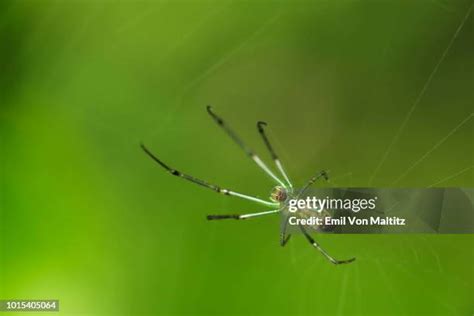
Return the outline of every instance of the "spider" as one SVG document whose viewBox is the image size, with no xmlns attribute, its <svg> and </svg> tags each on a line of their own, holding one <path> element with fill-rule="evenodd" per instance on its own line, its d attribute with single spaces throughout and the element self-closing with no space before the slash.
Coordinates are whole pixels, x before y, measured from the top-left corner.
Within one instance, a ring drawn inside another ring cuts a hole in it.
<svg viewBox="0 0 474 316">
<path fill-rule="evenodd" d="M 183 178 L 189 181 L 207 188 L 224 195 L 233 196 L 244 199 L 273 208 L 272 210 L 246 214 L 214 215 L 208 215 L 206 219 L 211 220 L 233 219 L 239 220 L 279 213 L 285 215 L 280 234 L 280 244 L 283 248 L 290 239 L 291 235 L 287 230 L 288 219 L 289 215 L 288 208 L 288 201 L 295 198 L 297 199 L 306 192 L 306 190 L 320 178 L 329 179 L 326 171 L 319 172 L 309 180 L 303 188 L 297 192 L 294 188 L 290 180 L 272 146 L 265 132 L 264 128 L 268 124 L 261 121 L 257 122 L 257 129 L 265 144 L 278 170 L 283 177 L 284 182 L 272 172 L 268 167 L 237 135 L 224 121 L 223 119 L 214 112 L 211 106 L 207 106 L 207 111 L 212 118 L 239 147 L 277 184 L 271 191 L 269 200 L 264 200 L 254 196 L 240 193 L 215 185 L 181 172 L 167 165 L 155 155 L 143 144 L 139 144 L 146 154 L 172 175 Z M 336 260 L 323 249 L 313 238 L 301 224 L 299 228 L 309 243 L 319 251 L 333 264 L 343 264 L 353 262 L 355 258 L 344 260 Z M 310 210 L 298 210 L 299 217 L 307 217 L 310 212 Z M 323 227 L 319 227 L 309 226 L 316 230 L 322 230 Z"/>
</svg>

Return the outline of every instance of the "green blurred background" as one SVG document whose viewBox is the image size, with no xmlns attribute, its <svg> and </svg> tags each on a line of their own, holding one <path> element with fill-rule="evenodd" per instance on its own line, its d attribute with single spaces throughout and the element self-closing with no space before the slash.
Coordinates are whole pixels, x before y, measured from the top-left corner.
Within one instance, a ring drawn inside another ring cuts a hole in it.
<svg viewBox="0 0 474 316">
<path fill-rule="evenodd" d="M 330 169 L 333 186 L 421 187 L 434 186 L 474 186 L 473 160 L 474 30 L 471 1 L 424 0 L 410 1 L 0 1 L 0 213 L 0 298 L 58 298 L 64 315 L 472 315 L 474 311 L 474 235 L 323 235 L 316 238 L 336 258 L 358 257 L 356 263 L 333 267 L 300 236 L 294 236 L 285 249 L 278 246 L 279 220 L 277 216 L 244 221 L 206 222 L 205 214 L 262 211 L 260 206 L 217 194 L 166 174 L 138 148 L 142 140 L 164 160 L 178 169 L 235 190 L 267 197 L 273 184 L 210 119 L 204 109 L 208 103 L 234 127 L 251 146 L 269 160 L 255 127 L 257 119 L 269 122 L 269 133 L 293 181 L 300 184 L 320 169 Z"/>
</svg>

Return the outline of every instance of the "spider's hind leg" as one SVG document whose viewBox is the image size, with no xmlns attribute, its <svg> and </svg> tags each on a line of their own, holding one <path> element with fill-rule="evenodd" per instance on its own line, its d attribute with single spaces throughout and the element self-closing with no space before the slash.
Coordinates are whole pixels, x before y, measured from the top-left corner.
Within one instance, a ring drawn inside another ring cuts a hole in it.
<svg viewBox="0 0 474 316">
<path fill-rule="evenodd" d="M 353 262 L 355 259 L 355 257 L 350 259 L 344 260 L 337 260 L 335 259 L 326 252 L 309 234 L 304 228 L 301 224 L 300 226 L 299 226 L 301 230 L 310 244 L 323 254 L 330 262 L 337 265 L 340 264 L 345 264 Z"/>
<path fill-rule="evenodd" d="M 284 247 L 287 243 L 289 240 L 291 236 L 291 234 L 287 234 L 287 230 L 288 222 L 289 215 L 286 215 L 282 223 L 280 235 L 280 246 Z"/>
</svg>

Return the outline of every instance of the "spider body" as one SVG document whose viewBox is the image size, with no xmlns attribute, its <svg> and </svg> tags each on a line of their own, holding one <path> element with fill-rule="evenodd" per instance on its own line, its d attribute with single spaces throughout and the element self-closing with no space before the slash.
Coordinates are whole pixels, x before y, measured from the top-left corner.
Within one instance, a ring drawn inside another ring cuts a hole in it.
<svg viewBox="0 0 474 316">
<path fill-rule="evenodd" d="M 272 190 L 270 197 L 270 201 L 271 200 L 278 203 L 282 203 L 286 201 L 288 197 L 288 193 L 287 189 L 281 186 L 275 186 Z"/>
</svg>

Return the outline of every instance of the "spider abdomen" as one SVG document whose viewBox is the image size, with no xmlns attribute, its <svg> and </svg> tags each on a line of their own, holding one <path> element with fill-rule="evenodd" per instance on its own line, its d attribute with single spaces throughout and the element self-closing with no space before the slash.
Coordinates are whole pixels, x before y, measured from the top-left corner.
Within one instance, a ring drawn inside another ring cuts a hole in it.
<svg viewBox="0 0 474 316">
<path fill-rule="evenodd" d="M 285 201 L 287 201 L 286 200 L 288 196 L 287 190 L 283 187 L 279 186 L 277 186 L 273 188 L 271 193 L 270 198 L 272 201 L 281 203 Z"/>
</svg>

